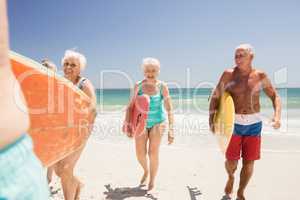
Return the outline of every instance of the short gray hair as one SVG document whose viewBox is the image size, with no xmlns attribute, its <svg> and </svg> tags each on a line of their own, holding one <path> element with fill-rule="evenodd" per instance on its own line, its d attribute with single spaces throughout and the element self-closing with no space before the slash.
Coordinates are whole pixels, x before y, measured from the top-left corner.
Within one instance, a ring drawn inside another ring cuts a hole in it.
<svg viewBox="0 0 300 200">
<path fill-rule="evenodd" d="M 243 50 L 247 51 L 250 55 L 254 55 L 254 49 L 252 45 L 250 44 L 244 43 L 246 44 L 240 44 L 240 45 L 236 47 L 235 51 L 240 50 L 240 49 Z"/>
<path fill-rule="evenodd" d="M 74 58 L 78 60 L 79 62 L 81 71 L 83 71 L 85 69 L 87 61 L 85 56 L 82 54 L 73 50 L 66 50 L 63 58 L 61 62 L 62 62 L 62 65 L 64 65 L 65 60 L 69 59 L 70 58 Z"/>
<path fill-rule="evenodd" d="M 150 57 L 146 57 L 148 58 L 144 58 L 142 64 L 143 69 L 145 70 L 146 66 L 151 65 L 156 67 L 159 72 L 160 68 L 160 61 L 158 59 Z"/>
</svg>

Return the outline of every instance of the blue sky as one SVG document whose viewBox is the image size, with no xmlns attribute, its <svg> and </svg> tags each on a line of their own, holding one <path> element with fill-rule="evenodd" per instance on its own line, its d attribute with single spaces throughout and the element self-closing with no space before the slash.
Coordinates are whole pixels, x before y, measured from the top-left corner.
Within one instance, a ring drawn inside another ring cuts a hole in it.
<svg viewBox="0 0 300 200">
<path fill-rule="evenodd" d="M 287 68 L 288 82 L 276 86 L 300 86 L 299 76 L 300 72 L 300 24 L 299 1 L 266 1 L 254 0 L 250 1 L 220 0 L 203 1 L 199 0 L 55 0 L 48 1 L 41 0 L 9 0 L 9 12 L 11 49 L 38 61 L 46 57 L 54 61 L 58 66 L 65 50 L 74 48 L 85 54 L 88 60 L 88 65 L 84 75 L 91 79 L 97 88 L 103 79 L 104 87 L 130 87 L 129 83 L 123 75 L 107 73 L 101 80 L 101 70 L 119 70 L 129 75 L 133 81 L 142 79 L 142 72 L 140 66 L 143 57 L 156 57 L 160 59 L 162 65 L 160 78 L 167 82 L 176 82 L 182 87 L 188 86 L 193 87 L 200 83 L 205 82 L 215 83 L 224 69 L 232 66 L 234 49 L 240 43 L 250 43 L 255 47 L 256 53 L 254 65 L 268 72 L 270 77 L 274 82 L 274 73 L 283 68 Z M 190 72 L 190 80 L 187 85 L 187 67 Z"/>
</svg>

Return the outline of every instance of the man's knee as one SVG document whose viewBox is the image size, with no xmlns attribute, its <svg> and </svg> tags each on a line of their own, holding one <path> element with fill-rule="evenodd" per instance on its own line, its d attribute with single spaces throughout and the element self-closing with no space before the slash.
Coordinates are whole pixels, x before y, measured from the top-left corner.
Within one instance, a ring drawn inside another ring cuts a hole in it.
<svg viewBox="0 0 300 200">
<path fill-rule="evenodd" d="M 237 169 L 238 161 L 233 161 L 227 160 L 225 163 L 225 165 L 226 169 L 229 174 L 229 175 L 233 175 L 234 173 Z"/>
<path fill-rule="evenodd" d="M 254 165 L 254 161 L 248 161 L 244 160 L 243 163 L 243 170 L 250 171 L 250 172 L 253 171 Z"/>
</svg>

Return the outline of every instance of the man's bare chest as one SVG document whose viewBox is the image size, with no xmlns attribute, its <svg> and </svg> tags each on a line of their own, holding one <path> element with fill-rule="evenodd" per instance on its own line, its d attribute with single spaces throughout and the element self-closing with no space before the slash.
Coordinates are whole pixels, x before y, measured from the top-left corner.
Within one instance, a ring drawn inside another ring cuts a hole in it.
<svg viewBox="0 0 300 200">
<path fill-rule="evenodd" d="M 234 95 L 242 95 L 242 96 L 253 93 L 259 92 L 261 87 L 261 82 L 259 78 L 255 75 L 249 74 L 251 75 L 245 76 L 243 76 L 233 75 L 228 85 L 228 86 L 227 90 Z"/>
</svg>

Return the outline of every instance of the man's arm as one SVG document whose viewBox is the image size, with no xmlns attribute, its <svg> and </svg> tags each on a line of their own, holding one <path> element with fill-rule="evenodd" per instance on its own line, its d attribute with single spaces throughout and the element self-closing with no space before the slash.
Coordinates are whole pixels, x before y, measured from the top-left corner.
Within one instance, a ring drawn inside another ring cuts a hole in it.
<svg viewBox="0 0 300 200">
<path fill-rule="evenodd" d="M 210 98 L 209 113 L 209 122 L 210 130 L 214 133 L 213 119 L 216 112 L 218 108 L 220 98 L 225 91 L 226 87 L 226 85 L 228 82 L 232 73 L 229 68 L 229 70 L 224 71 L 219 81 Z"/>
<path fill-rule="evenodd" d="M 8 39 L 8 24 L 6 6 L 6 0 L 0 0 L 0 68 L 9 66 L 8 52 L 9 48 Z"/>
<path fill-rule="evenodd" d="M 279 96 L 276 90 L 273 86 L 271 82 L 267 76 L 266 73 L 262 72 L 261 73 L 262 86 L 265 93 L 271 100 L 273 104 L 274 111 L 273 122 L 274 122 L 273 127 L 276 129 L 280 128 L 281 112 L 281 101 Z"/>
</svg>

